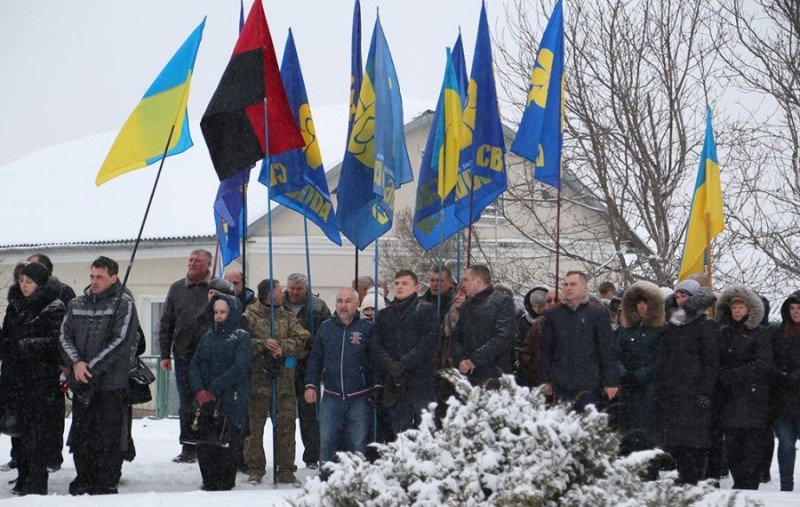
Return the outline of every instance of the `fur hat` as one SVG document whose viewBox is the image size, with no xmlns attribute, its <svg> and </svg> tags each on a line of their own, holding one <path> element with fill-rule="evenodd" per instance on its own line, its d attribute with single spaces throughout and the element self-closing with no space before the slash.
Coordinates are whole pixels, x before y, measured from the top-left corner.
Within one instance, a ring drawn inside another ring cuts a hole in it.
<svg viewBox="0 0 800 507">
<path fill-rule="evenodd" d="M 674 290 L 675 293 L 682 291 L 686 292 L 691 295 L 693 295 L 699 290 L 701 286 L 696 280 L 687 279 L 682 281 L 675 285 Z"/>
<path fill-rule="evenodd" d="M 229 295 L 235 295 L 234 287 L 231 282 L 225 279 L 218 278 L 211 281 L 208 286 L 208 290 L 216 290 L 217 292 Z"/>
<path fill-rule="evenodd" d="M 50 277 L 46 267 L 44 265 L 37 263 L 30 263 L 22 267 L 18 274 L 21 276 L 26 276 L 38 285 L 42 285 L 46 283 Z"/>
</svg>

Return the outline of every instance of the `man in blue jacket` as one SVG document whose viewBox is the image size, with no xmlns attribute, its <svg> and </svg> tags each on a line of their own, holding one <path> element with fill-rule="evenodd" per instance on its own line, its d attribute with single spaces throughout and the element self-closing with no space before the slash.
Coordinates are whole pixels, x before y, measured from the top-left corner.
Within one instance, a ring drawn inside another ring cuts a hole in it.
<svg viewBox="0 0 800 507">
<path fill-rule="evenodd" d="M 346 286 L 337 292 L 335 315 L 321 324 L 314 340 L 306 371 L 304 397 L 306 403 L 317 403 L 320 380 L 324 386 L 323 395 L 319 405 L 320 459 L 323 463 L 333 461 L 343 432 L 347 451 L 360 453 L 365 457 L 369 433 L 370 407 L 368 400 L 374 385 L 370 357 L 372 322 L 367 319 L 361 319 L 357 310 L 359 300 L 357 290 Z M 327 471 L 323 468 L 320 478 L 327 479 Z"/>
</svg>

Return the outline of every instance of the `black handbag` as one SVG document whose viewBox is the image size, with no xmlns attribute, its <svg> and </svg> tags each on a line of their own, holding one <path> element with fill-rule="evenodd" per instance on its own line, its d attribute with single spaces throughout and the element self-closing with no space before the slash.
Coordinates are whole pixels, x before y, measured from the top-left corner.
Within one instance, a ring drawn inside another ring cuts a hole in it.
<svg viewBox="0 0 800 507">
<path fill-rule="evenodd" d="M 230 418 L 220 410 L 218 401 L 206 403 L 197 407 L 194 414 L 187 421 L 181 431 L 180 440 L 181 444 L 202 444 L 220 447 L 228 447 L 231 439 L 231 425 Z"/>
<path fill-rule="evenodd" d="M 131 368 L 129 372 L 127 395 L 126 400 L 127 404 L 131 405 L 147 403 L 152 400 L 152 394 L 150 390 L 150 386 L 156 379 L 155 375 L 139 357 L 136 362 Z"/>
<path fill-rule="evenodd" d="M 7 407 L 0 408 L 0 433 L 8 435 L 12 437 L 20 437 L 22 434 L 22 423 L 20 411 L 14 407 L 7 406 Z"/>
</svg>

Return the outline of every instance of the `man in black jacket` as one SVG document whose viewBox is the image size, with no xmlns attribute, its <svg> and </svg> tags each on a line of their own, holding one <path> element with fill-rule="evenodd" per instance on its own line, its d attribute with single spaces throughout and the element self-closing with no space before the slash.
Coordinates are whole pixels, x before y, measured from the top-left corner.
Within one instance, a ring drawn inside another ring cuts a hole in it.
<svg viewBox="0 0 800 507">
<path fill-rule="evenodd" d="M 435 387 L 432 363 L 432 356 L 438 342 L 439 327 L 435 307 L 431 304 L 420 301 L 417 295 L 419 288 L 418 278 L 414 272 L 409 270 L 401 270 L 396 273 L 394 281 L 395 299 L 391 304 L 379 312 L 373 332 L 375 348 L 375 359 L 379 368 L 383 368 L 385 389 L 384 403 L 388 406 L 392 427 L 395 433 L 418 427 L 422 412 L 434 399 Z"/>
<path fill-rule="evenodd" d="M 451 354 L 453 362 L 461 373 L 467 376 L 473 385 L 487 384 L 491 388 L 492 381 L 504 374 L 512 374 L 513 360 L 513 348 L 516 319 L 514 304 L 511 298 L 494 290 L 490 271 L 488 267 L 483 265 L 473 265 L 465 271 L 462 281 L 468 298 L 461 308 L 460 315 L 451 340 Z"/>
<path fill-rule="evenodd" d="M 599 407 L 605 395 L 609 400 L 614 398 L 618 392 L 614 333 L 611 327 L 609 311 L 599 301 L 590 299 L 587 293 L 587 276 L 578 271 L 569 271 L 564 279 L 565 302 L 545 313 L 541 346 L 541 364 L 540 373 L 545 395 L 554 397 L 555 401 L 573 401 L 575 411 L 583 411 L 587 405 L 592 404 Z"/>
<path fill-rule="evenodd" d="M 441 322 L 449 310 L 452 304 L 456 291 L 454 290 L 455 282 L 452 273 L 448 267 L 444 266 L 434 268 L 430 273 L 428 284 L 429 288 L 420 298 L 421 300 L 432 304 L 439 309 L 439 318 Z"/>
</svg>

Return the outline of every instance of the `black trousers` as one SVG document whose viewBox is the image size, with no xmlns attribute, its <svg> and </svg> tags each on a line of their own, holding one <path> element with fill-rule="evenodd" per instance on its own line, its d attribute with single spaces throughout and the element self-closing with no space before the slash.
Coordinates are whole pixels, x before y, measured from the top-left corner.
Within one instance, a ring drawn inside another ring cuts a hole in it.
<svg viewBox="0 0 800 507">
<path fill-rule="evenodd" d="M 47 408 L 47 400 L 38 392 L 38 396 L 28 397 L 21 402 L 24 409 L 23 422 L 23 432 L 21 437 L 11 439 L 16 453 L 18 476 L 16 488 L 20 491 L 29 494 L 47 494 L 48 486 L 47 456 L 44 451 L 46 438 L 46 433 L 49 429 L 51 422 L 47 420 L 48 413 Z"/>
<path fill-rule="evenodd" d="M 116 490 L 120 476 L 123 457 L 123 449 L 127 447 L 127 436 L 128 414 L 125 399 L 125 389 L 96 392 L 88 406 L 78 402 L 73 404 L 73 420 L 68 441 L 72 453 L 77 475 L 73 483 L 78 490 L 85 489 L 91 493 L 101 493 Z"/>
<path fill-rule="evenodd" d="M 320 452 L 320 441 L 319 424 L 316 411 L 318 405 L 306 403 L 303 397 L 305 389 L 305 374 L 307 360 L 298 361 L 295 374 L 295 384 L 297 403 L 297 408 L 301 437 L 304 448 L 302 460 L 307 464 L 318 463 Z"/>
<path fill-rule="evenodd" d="M 64 444 L 63 437 L 65 426 L 65 394 L 59 391 L 52 399 L 47 401 L 45 409 L 46 410 L 45 421 L 47 428 L 43 436 L 42 444 L 47 466 L 60 466 L 63 462 L 62 450 Z"/>
<path fill-rule="evenodd" d="M 237 450 L 236 446 L 220 447 L 204 444 L 200 444 L 196 447 L 197 451 L 197 457 L 203 481 L 203 489 L 210 491 L 223 491 L 232 489 L 235 485 L 236 470 L 236 454 Z M 241 440 L 241 433 L 234 428 L 232 430 L 231 441 Z"/>
<path fill-rule="evenodd" d="M 705 448 L 680 447 L 674 446 L 667 449 L 673 458 L 679 475 L 678 482 L 685 484 L 697 484 L 697 482 L 705 478 L 709 451 Z"/>
<path fill-rule="evenodd" d="M 734 481 L 733 489 L 743 489 L 754 490 L 758 489 L 763 471 L 762 462 L 765 451 L 763 441 L 768 431 L 771 435 L 771 428 L 726 428 L 725 437 L 729 469 Z"/>
</svg>

